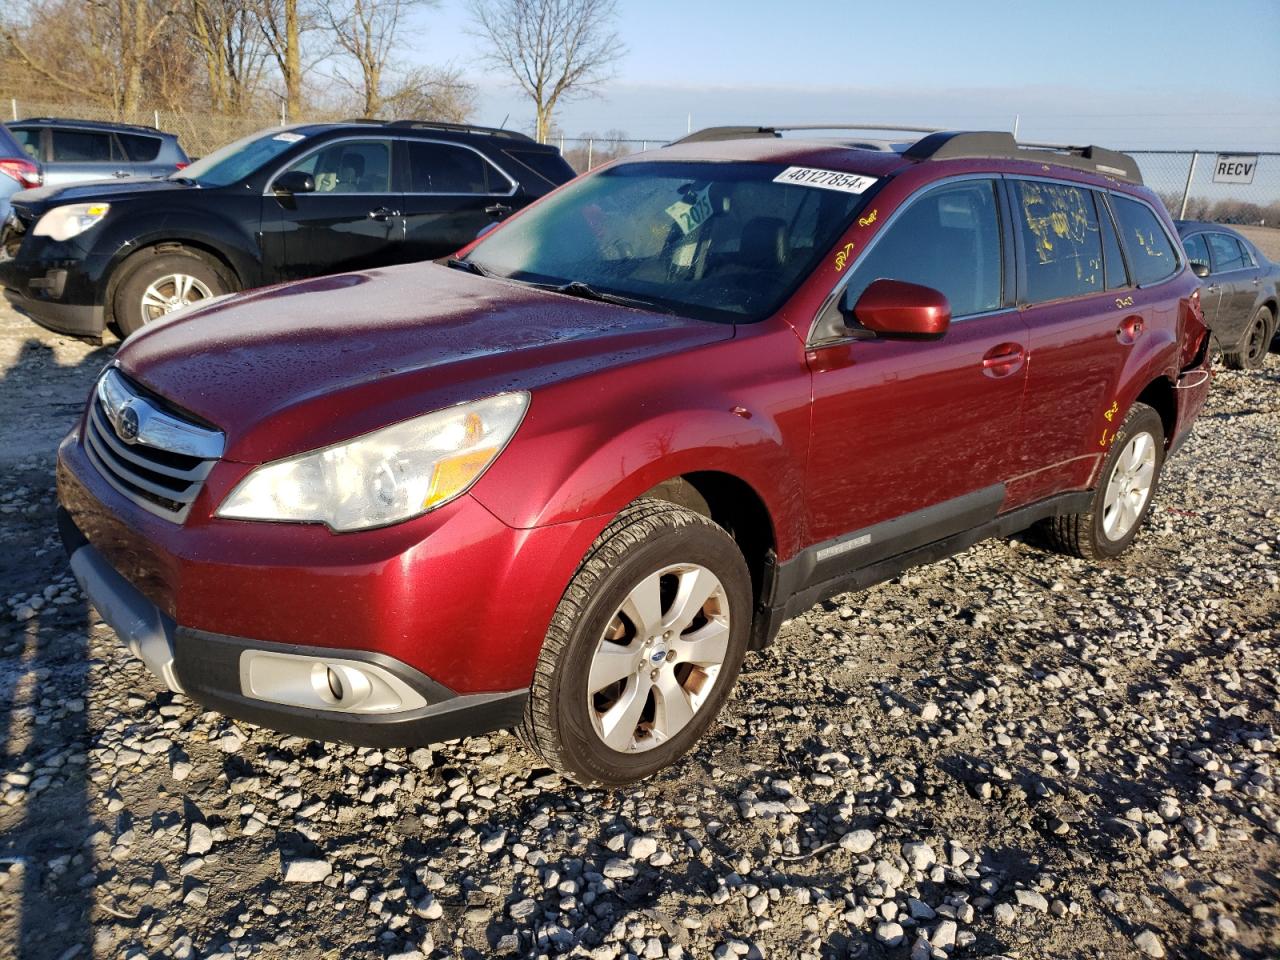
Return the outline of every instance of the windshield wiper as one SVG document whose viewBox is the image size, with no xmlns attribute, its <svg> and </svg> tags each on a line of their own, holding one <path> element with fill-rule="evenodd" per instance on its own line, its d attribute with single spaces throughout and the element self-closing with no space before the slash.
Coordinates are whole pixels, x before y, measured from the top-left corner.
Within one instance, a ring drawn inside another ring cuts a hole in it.
<svg viewBox="0 0 1280 960">
<path fill-rule="evenodd" d="M 450 257 L 446 262 L 447 266 L 454 269 L 460 269 L 481 276 L 487 277 L 492 275 L 487 270 L 476 263 L 459 257 Z"/>
<path fill-rule="evenodd" d="M 559 293 L 584 299 L 649 310 L 657 310 L 661 309 L 649 301 L 601 291 L 582 281 L 571 281 L 560 285 L 547 285 L 547 288 Z"/>
</svg>

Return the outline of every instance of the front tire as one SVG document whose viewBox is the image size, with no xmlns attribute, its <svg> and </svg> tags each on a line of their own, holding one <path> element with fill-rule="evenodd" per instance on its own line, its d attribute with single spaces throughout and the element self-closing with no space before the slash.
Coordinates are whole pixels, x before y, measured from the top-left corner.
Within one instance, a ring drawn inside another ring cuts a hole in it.
<svg viewBox="0 0 1280 960">
<path fill-rule="evenodd" d="M 1088 512 L 1054 517 L 1045 521 L 1043 528 L 1051 544 L 1061 552 L 1092 560 L 1110 559 L 1121 554 L 1131 545 L 1148 513 L 1155 495 L 1165 453 L 1165 438 L 1162 420 L 1156 411 L 1146 404 L 1135 403 L 1129 411 L 1117 433 L 1103 464 Z"/>
<path fill-rule="evenodd" d="M 112 302 L 113 320 L 126 339 L 147 324 L 179 309 L 236 290 L 236 284 L 225 268 L 211 257 L 187 248 L 178 248 L 158 253 L 146 250 L 133 255 L 120 267 L 124 272 L 116 286 Z"/>
<path fill-rule="evenodd" d="M 627 506 L 595 541 L 557 607 L 536 667 L 521 735 L 526 744 L 553 768 L 582 785 L 622 786 L 641 780 L 676 761 L 696 744 L 726 702 L 745 656 L 753 606 L 750 574 L 736 542 L 720 527 L 700 514 L 664 501 L 644 499 Z"/>
<path fill-rule="evenodd" d="M 1225 365 L 1231 370 L 1255 370 L 1261 368 L 1269 350 L 1272 336 L 1271 326 L 1273 319 L 1270 309 L 1265 305 L 1260 307 L 1251 322 L 1239 349 L 1231 352 L 1225 352 L 1223 356 Z"/>
</svg>

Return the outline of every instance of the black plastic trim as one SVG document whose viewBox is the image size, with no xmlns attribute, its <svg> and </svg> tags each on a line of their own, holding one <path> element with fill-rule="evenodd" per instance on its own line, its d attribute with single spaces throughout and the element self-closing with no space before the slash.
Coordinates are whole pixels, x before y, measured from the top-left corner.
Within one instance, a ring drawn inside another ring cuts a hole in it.
<svg viewBox="0 0 1280 960">
<path fill-rule="evenodd" d="M 525 689 L 495 693 L 459 694 L 398 660 L 376 652 L 292 644 L 280 644 L 212 633 L 178 626 L 175 639 L 175 674 L 187 694 L 204 706 L 232 717 L 285 733 L 324 741 L 383 747 L 418 746 L 518 725 L 522 720 L 528 693 Z M 351 713 L 286 706 L 247 697 L 240 692 L 240 656 L 244 650 L 262 650 L 290 654 L 355 660 L 378 665 L 418 691 L 429 702 L 423 708 L 384 715 Z"/>
<path fill-rule="evenodd" d="M 1004 487 L 1000 485 L 867 529 L 873 531 L 906 520 L 895 534 L 897 544 L 916 543 L 899 552 L 855 565 L 826 579 L 813 558 L 816 551 L 830 544 L 856 540 L 864 531 L 811 547 L 778 565 L 771 602 L 757 611 L 750 648 L 761 649 L 772 642 L 783 622 L 808 610 L 812 605 L 841 593 L 860 590 L 888 580 L 912 568 L 941 560 L 989 538 L 1009 536 L 1049 517 L 1087 512 L 1094 496 L 1093 491 L 1080 491 L 1061 494 L 990 518 L 958 531 L 949 529 L 962 518 L 980 515 L 982 501 L 977 497 Z M 948 508 L 928 522 L 923 515 L 942 507 Z"/>
</svg>

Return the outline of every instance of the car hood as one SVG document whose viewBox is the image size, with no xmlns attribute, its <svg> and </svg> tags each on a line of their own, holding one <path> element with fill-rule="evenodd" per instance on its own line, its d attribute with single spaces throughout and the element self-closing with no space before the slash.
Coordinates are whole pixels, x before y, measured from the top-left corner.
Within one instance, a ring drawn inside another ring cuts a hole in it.
<svg viewBox="0 0 1280 960">
<path fill-rule="evenodd" d="M 110 202 L 127 199 L 142 194 L 173 193 L 185 192 L 200 188 L 173 180 L 141 177 L 136 178 L 106 179 L 40 187 L 15 194 L 13 200 L 26 207 L 50 207 L 56 205 L 83 202 Z"/>
<path fill-rule="evenodd" d="M 115 360 L 124 372 L 180 409 L 225 431 L 227 459 L 262 462 L 347 439 L 414 415 L 507 390 L 522 390 L 734 336 L 734 327 L 575 298 L 426 263 L 318 278 L 227 298 L 147 326 L 120 349 Z"/>
</svg>

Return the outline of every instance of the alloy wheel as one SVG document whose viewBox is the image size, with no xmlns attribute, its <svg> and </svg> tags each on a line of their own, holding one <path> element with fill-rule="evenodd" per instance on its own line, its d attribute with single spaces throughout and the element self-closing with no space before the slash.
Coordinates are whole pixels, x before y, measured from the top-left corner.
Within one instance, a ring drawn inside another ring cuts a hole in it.
<svg viewBox="0 0 1280 960">
<path fill-rule="evenodd" d="M 672 564 L 645 577 L 630 592 L 608 622 L 592 657 L 587 686 L 588 710 L 595 733 L 606 746 L 620 752 L 644 752 L 665 743 L 685 728 L 708 700 L 727 655 L 730 637 L 730 610 L 724 587 L 714 573 L 699 564 Z"/>
<path fill-rule="evenodd" d="M 176 273 L 163 276 L 152 282 L 144 291 L 141 298 L 141 308 L 144 322 L 148 323 L 200 300 L 212 298 L 212 291 L 203 281 L 189 274 Z"/>
<path fill-rule="evenodd" d="M 1156 469 L 1156 448 L 1154 438 L 1146 432 L 1139 432 L 1129 439 L 1115 463 L 1104 494 L 1102 523 L 1105 535 L 1112 541 L 1121 540 L 1132 530 L 1150 497 Z"/>
</svg>

